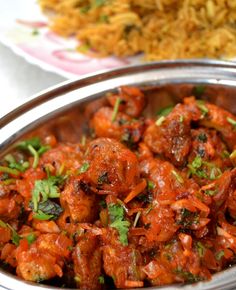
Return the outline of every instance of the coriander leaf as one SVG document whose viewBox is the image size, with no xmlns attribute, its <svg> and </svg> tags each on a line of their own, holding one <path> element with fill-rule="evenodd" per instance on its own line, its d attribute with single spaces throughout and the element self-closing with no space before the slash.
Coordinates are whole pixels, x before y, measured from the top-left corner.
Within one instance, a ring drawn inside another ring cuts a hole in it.
<svg viewBox="0 0 236 290">
<path fill-rule="evenodd" d="M 233 119 L 229 117 L 227 117 L 227 121 L 232 125 L 235 127 L 236 127 L 236 120 Z"/>
<path fill-rule="evenodd" d="M 153 190 L 155 187 L 155 183 L 150 180 L 147 180 L 147 186 L 148 190 Z"/>
<path fill-rule="evenodd" d="M 22 238 L 22 236 L 21 238 L 15 230 L 13 230 L 12 233 L 12 238 L 11 238 L 13 243 L 17 246 L 18 246 L 20 241 Z"/>
<path fill-rule="evenodd" d="M 124 133 L 121 138 L 121 142 L 123 142 L 127 147 L 132 148 L 133 148 L 133 147 L 135 144 L 133 138 L 133 136 L 132 131 L 127 128 L 124 131 Z"/>
<path fill-rule="evenodd" d="M 105 282 L 104 276 L 100 276 L 99 275 L 98 280 L 100 284 L 104 284 Z"/>
<path fill-rule="evenodd" d="M 34 158 L 33 165 L 32 164 L 33 168 L 36 168 L 38 165 L 39 159 L 39 155 L 38 153 L 32 145 L 28 145 L 28 149 L 31 154 L 32 154 Z"/>
<path fill-rule="evenodd" d="M 200 257 L 203 257 L 205 252 L 205 248 L 203 244 L 201 242 L 197 242 L 197 247 L 198 253 Z"/>
<path fill-rule="evenodd" d="M 43 180 L 36 180 L 35 183 L 32 195 L 32 199 L 34 206 L 34 211 L 37 212 L 38 206 L 37 206 L 42 196 L 42 201 L 44 202 L 48 200 L 48 198 L 56 198 L 60 197 L 60 193 L 58 188 L 58 184 L 59 185 L 62 183 L 63 177 L 59 176 L 51 176 L 47 179 Z"/>
<path fill-rule="evenodd" d="M 196 175 L 201 178 L 208 178 L 207 173 L 206 175 L 205 171 L 200 169 L 203 163 L 203 162 L 201 157 L 197 155 L 193 161 L 192 162 L 192 163 L 187 165 L 188 169 L 189 167 L 189 172 L 194 175 Z"/>
<path fill-rule="evenodd" d="M 20 142 L 16 144 L 17 147 L 22 150 L 28 150 L 28 146 L 31 145 L 34 149 L 38 150 L 41 146 L 41 142 L 39 138 L 37 137 L 33 137 L 33 138 L 26 140 Z"/>
<path fill-rule="evenodd" d="M 5 228 L 7 228 L 7 224 L 1 220 L 0 221 L 0 227 Z"/>
<path fill-rule="evenodd" d="M 21 173 L 16 169 L 13 169 L 5 166 L 0 166 L 0 172 L 6 173 L 17 176 Z"/>
<path fill-rule="evenodd" d="M 157 113 L 158 116 L 164 116 L 165 117 L 173 110 L 174 106 L 167 106 L 167 107 L 160 109 Z"/>
<path fill-rule="evenodd" d="M 230 159 L 232 159 L 236 158 L 236 150 L 235 150 L 229 155 Z"/>
<path fill-rule="evenodd" d="M 45 145 L 44 147 L 43 145 L 39 148 L 38 152 L 39 156 L 40 156 L 51 148 L 49 145 Z"/>
<path fill-rule="evenodd" d="M 36 214 L 35 212 L 33 215 L 33 218 L 40 220 L 50 220 L 55 216 L 46 214 L 40 210 L 38 210 Z"/>
<path fill-rule="evenodd" d="M 205 194 L 209 196 L 213 196 L 217 194 L 217 190 L 207 190 L 206 189 Z"/>
<path fill-rule="evenodd" d="M 205 117 L 209 111 L 205 104 L 206 103 L 202 100 L 198 100 L 196 101 L 197 103 L 197 107 L 201 110 L 203 118 L 204 117 Z"/>
<path fill-rule="evenodd" d="M 7 225 L 10 229 L 12 231 L 12 235 L 11 239 L 13 243 L 17 246 L 18 246 L 20 241 L 22 238 L 23 237 L 19 236 L 15 229 L 10 225 L 8 223 Z"/>
<path fill-rule="evenodd" d="M 83 163 L 82 165 L 78 170 L 78 174 L 80 174 L 84 173 L 88 170 L 90 166 L 88 162 Z"/>
<path fill-rule="evenodd" d="M 184 116 L 182 115 L 180 115 L 179 120 L 180 123 L 183 123 L 184 119 Z"/>
<path fill-rule="evenodd" d="M 158 126 L 161 126 L 162 124 L 165 120 L 165 116 L 161 116 L 156 120 L 155 124 Z"/>
<path fill-rule="evenodd" d="M 207 142 L 207 135 L 204 133 L 200 133 L 197 137 L 198 140 L 204 143 Z"/>
<path fill-rule="evenodd" d="M 122 206 L 113 204 L 109 204 L 108 207 L 109 216 L 112 223 L 111 222 L 110 227 L 112 227 L 116 229 L 118 231 L 119 235 L 119 239 L 122 245 L 128 245 L 128 238 L 127 236 L 130 224 L 128 221 L 124 220 L 124 209 Z"/>
<path fill-rule="evenodd" d="M 30 139 L 22 141 L 16 144 L 17 147 L 22 150 L 29 151 L 32 156 L 33 154 L 34 159 L 33 164 L 33 168 L 35 168 L 38 166 L 39 158 L 43 153 L 50 149 L 50 146 L 46 145 L 47 146 L 42 145 L 40 139 L 37 137 L 35 137 Z"/>
<path fill-rule="evenodd" d="M 215 256 L 218 261 L 221 260 L 221 259 L 224 255 L 224 250 L 221 250 L 215 254 Z"/>
<path fill-rule="evenodd" d="M 86 139 L 87 141 L 86 135 L 83 134 L 81 140 L 81 145 L 84 146 L 86 145 Z"/>
<path fill-rule="evenodd" d="M 101 174 L 98 178 L 98 184 L 101 185 L 105 183 L 105 184 L 109 184 L 110 182 L 108 176 L 108 172 L 105 172 Z"/>
<path fill-rule="evenodd" d="M 101 200 L 99 203 L 99 204 L 103 209 L 107 208 L 107 206 L 105 200 Z"/>
<path fill-rule="evenodd" d="M 200 276 L 192 274 L 191 272 L 185 271 L 181 269 L 177 269 L 173 271 L 175 272 L 173 273 L 175 273 L 181 276 L 186 282 L 193 283 L 203 280 L 202 279 Z"/>
<path fill-rule="evenodd" d="M 202 165 L 202 158 L 201 157 L 197 155 L 193 161 L 192 164 L 193 168 L 197 169 L 201 167 Z"/>
<path fill-rule="evenodd" d="M 20 162 L 16 162 L 15 158 L 11 154 L 8 154 L 3 158 L 9 163 L 8 167 L 10 168 L 20 170 L 18 171 L 23 172 L 29 167 L 29 163 L 28 161 L 22 162 L 24 161 Z"/>
<path fill-rule="evenodd" d="M 33 197 L 35 197 L 37 201 L 38 202 L 39 202 L 40 194 L 42 195 L 42 201 L 45 202 L 49 197 L 49 195 L 59 197 L 58 191 L 57 190 L 57 186 L 56 186 L 52 183 L 47 180 L 38 180 L 35 182 L 35 186 L 33 192 Z M 35 211 L 37 211 L 37 207 L 38 206 L 34 207 Z"/>
<path fill-rule="evenodd" d="M 199 98 L 204 94 L 206 87 L 203 85 L 197 85 L 199 86 L 195 86 L 192 91 L 193 95 L 198 98 Z"/>
<path fill-rule="evenodd" d="M 111 225 L 110 223 L 110 227 L 116 228 L 119 233 L 119 238 L 120 242 L 124 245 L 128 245 L 128 241 L 127 234 L 129 229 L 130 223 L 127 221 L 118 220 L 114 221 Z"/>
<path fill-rule="evenodd" d="M 48 201 L 38 203 L 38 210 L 34 212 L 34 213 L 33 217 L 37 219 L 44 220 L 49 220 L 53 219 L 53 220 L 58 218 L 63 211 L 63 209 L 56 203 L 50 200 L 46 200 Z M 31 202 L 30 201 L 29 207 L 32 209 L 34 209 L 33 203 Z"/>
<path fill-rule="evenodd" d="M 116 119 L 119 109 L 120 103 L 121 103 L 121 99 L 119 96 L 116 100 L 113 111 L 111 119 L 111 122 L 114 122 Z"/>
<path fill-rule="evenodd" d="M 179 226 L 180 224 L 182 228 L 186 228 L 187 229 L 191 227 L 191 226 L 199 223 L 199 217 L 198 213 L 194 212 L 190 212 L 190 211 L 184 208 L 182 209 L 181 209 L 179 218 L 176 221 L 176 222 Z"/>
<path fill-rule="evenodd" d="M 122 206 L 113 204 L 109 204 L 108 207 L 109 215 L 111 222 L 113 222 L 118 219 L 121 219 L 122 220 L 124 216 L 124 210 Z"/>
<path fill-rule="evenodd" d="M 181 175 L 174 170 L 171 171 L 171 172 L 179 183 L 182 184 L 184 183 L 184 181 Z"/>
<path fill-rule="evenodd" d="M 29 246 L 30 245 L 36 240 L 36 235 L 34 233 L 30 233 L 30 234 L 26 236 L 26 238 L 28 242 Z"/>
<path fill-rule="evenodd" d="M 215 167 L 214 166 L 211 170 L 210 175 L 210 179 L 213 180 L 217 179 L 218 178 L 222 175 L 222 173 L 220 169 L 221 168 Z"/>
</svg>

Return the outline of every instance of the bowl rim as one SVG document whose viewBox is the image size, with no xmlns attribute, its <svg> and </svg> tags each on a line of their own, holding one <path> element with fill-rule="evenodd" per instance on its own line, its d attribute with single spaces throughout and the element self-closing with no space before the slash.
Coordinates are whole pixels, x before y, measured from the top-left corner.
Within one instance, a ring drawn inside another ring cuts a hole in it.
<svg viewBox="0 0 236 290">
<path fill-rule="evenodd" d="M 168 60 L 149 62 L 141 64 L 136 64 L 124 66 L 118 68 L 98 71 L 93 73 L 86 74 L 82 76 L 61 82 L 37 93 L 19 103 L 19 105 L 15 108 L 6 113 L 0 120 L 0 129 L 4 126 L 13 118 L 17 117 L 22 114 L 27 110 L 33 107 L 38 105 L 46 100 L 51 99 L 58 95 L 67 93 L 76 88 L 77 89 L 81 87 L 89 85 L 95 81 L 103 81 L 109 78 L 113 78 L 124 74 L 126 75 L 130 73 L 143 71 L 143 70 L 148 68 L 150 70 L 158 69 L 162 69 L 169 68 L 167 69 L 180 68 L 194 67 L 211 68 L 217 68 L 225 70 L 230 70 L 236 72 L 236 62 L 230 61 L 210 59 L 179 59 L 177 60 Z"/>
</svg>

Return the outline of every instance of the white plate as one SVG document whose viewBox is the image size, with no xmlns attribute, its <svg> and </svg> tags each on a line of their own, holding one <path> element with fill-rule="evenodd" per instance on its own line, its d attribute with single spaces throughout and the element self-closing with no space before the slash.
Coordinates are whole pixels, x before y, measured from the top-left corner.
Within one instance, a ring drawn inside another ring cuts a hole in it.
<svg viewBox="0 0 236 290">
<path fill-rule="evenodd" d="M 67 78 L 71 78 L 88 73 L 94 72 L 100 70 L 115 68 L 129 64 L 140 63 L 142 57 L 140 56 L 122 59 L 114 57 L 101 58 L 91 57 L 77 52 L 76 47 L 79 43 L 74 39 L 65 39 L 51 32 L 47 27 L 47 20 L 41 12 L 37 3 L 35 0 L 0 0 L 1 13 L 0 22 L 0 41 L 4 44 L 9 47 L 17 54 L 23 57 L 29 62 L 37 65 L 43 69 L 49 71 L 56 73 Z"/>
</svg>

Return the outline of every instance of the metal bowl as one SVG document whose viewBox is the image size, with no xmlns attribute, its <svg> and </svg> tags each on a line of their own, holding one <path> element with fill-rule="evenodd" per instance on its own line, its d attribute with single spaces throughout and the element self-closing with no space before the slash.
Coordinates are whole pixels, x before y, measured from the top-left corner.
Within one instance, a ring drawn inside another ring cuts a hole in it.
<svg viewBox="0 0 236 290">
<path fill-rule="evenodd" d="M 17 108 L 3 117 L 0 121 L 0 156 L 2 156 L 11 149 L 12 145 L 20 138 L 34 130 L 50 127 L 60 133 L 61 126 L 69 126 L 71 123 L 71 116 L 75 117 L 81 126 L 73 126 L 74 133 L 72 137 L 80 135 L 81 131 L 87 122 L 84 116 L 86 106 L 93 100 L 100 98 L 106 93 L 110 91 L 114 91 L 117 87 L 127 85 L 133 85 L 141 87 L 146 91 L 149 99 L 149 105 L 145 113 L 152 114 L 160 108 L 169 103 L 177 102 L 182 97 L 191 94 L 195 86 L 202 85 L 206 87 L 206 91 L 203 95 L 203 97 L 229 110 L 236 114 L 236 67 L 235 63 L 215 61 L 198 61 L 186 60 L 184 61 L 167 61 L 126 67 L 87 76 L 74 81 L 69 81 L 40 93 L 34 96 Z M 182 289 L 209 290 L 236 289 L 236 266 L 214 275 L 211 281 L 202 282 L 192 285 L 174 285 L 162 287 L 152 287 L 147 289 L 163 289 L 167 290 Z M 29 290 L 52 289 L 61 289 L 59 288 L 32 283 L 24 281 L 0 269 L 0 289 L 16 290 L 21 289 Z M 59 136 L 62 140 L 64 136 Z"/>
</svg>

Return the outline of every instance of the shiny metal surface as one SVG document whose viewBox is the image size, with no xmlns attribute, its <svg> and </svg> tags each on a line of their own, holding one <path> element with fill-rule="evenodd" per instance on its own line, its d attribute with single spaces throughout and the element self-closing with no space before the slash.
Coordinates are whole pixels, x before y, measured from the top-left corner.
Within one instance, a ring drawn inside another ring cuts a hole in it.
<svg viewBox="0 0 236 290">
<path fill-rule="evenodd" d="M 156 89 L 160 93 L 150 94 L 149 98 L 155 105 L 156 110 L 159 103 L 163 100 L 163 96 L 160 92 L 161 87 L 174 83 L 181 93 L 181 84 L 191 85 L 204 84 L 220 92 L 219 98 L 212 93 L 212 101 L 225 106 L 236 114 L 236 65 L 233 63 L 209 61 L 170 61 L 133 66 L 87 76 L 74 81 L 65 82 L 61 85 L 49 89 L 33 97 L 15 110 L 3 117 L 0 121 L 0 155 L 3 155 L 17 139 L 21 138 L 24 134 L 46 123 L 50 120 L 56 120 L 59 114 L 66 116 L 70 110 L 76 107 L 81 107 L 85 104 L 109 91 L 113 90 L 122 85 L 132 85 L 141 86 L 147 88 L 151 91 Z M 163 289 L 167 290 L 182 289 L 186 290 L 190 289 L 201 290 L 221 290 L 236 289 L 236 266 L 213 276 L 212 280 L 207 282 L 201 282 L 194 285 L 176 285 L 164 287 L 152 287 L 147 289 Z M 15 290 L 22 289 L 26 290 L 53 289 L 61 289 L 27 282 L 0 270 L 0 289 Z"/>
</svg>

